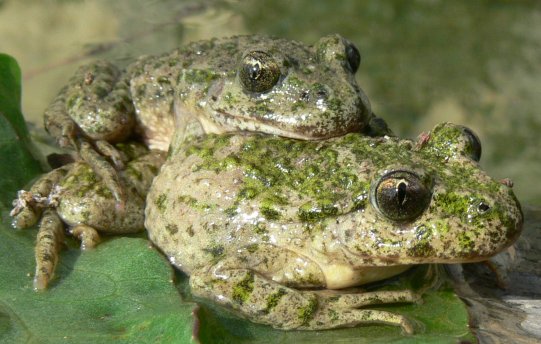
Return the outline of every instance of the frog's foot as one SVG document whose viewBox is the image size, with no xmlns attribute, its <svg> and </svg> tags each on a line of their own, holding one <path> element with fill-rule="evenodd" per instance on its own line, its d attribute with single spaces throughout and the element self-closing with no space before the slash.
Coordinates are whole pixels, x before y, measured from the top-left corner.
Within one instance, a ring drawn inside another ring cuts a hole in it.
<svg viewBox="0 0 541 344">
<path fill-rule="evenodd" d="M 488 260 L 481 262 L 485 265 L 491 270 L 494 275 L 496 279 L 497 286 L 502 289 L 506 289 L 509 287 L 510 279 L 509 272 L 513 270 L 517 263 L 519 259 L 517 256 L 517 252 L 515 247 L 516 243 Z"/>
<path fill-rule="evenodd" d="M 16 198 L 13 202 L 13 208 L 10 212 L 10 216 L 13 218 L 12 223 L 13 227 L 21 229 L 31 227 L 37 223 L 41 214 L 42 210 L 46 205 L 47 198 L 43 197 L 39 194 L 35 194 L 29 191 L 19 190 Z"/>
<path fill-rule="evenodd" d="M 101 155 L 96 152 L 88 142 L 82 142 L 80 148 L 80 156 L 93 170 L 97 175 L 101 177 L 103 182 L 113 195 L 116 201 L 117 210 L 123 210 L 126 202 L 124 189 L 120 181 L 120 177 L 117 170 Z"/>
<path fill-rule="evenodd" d="M 337 321 L 341 323 L 340 327 L 346 327 L 355 326 L 359 324 L 377 323 L 398 326 L 407 334 L 414 334 L 414 327 L 411 321 L 404 316 L 394 313 L 380 310 L 362 309 L 357 309 L 362 307 L 385 304 L 406 303 L 413 303 L 417 302 L 421 299 L 419 295 L 410 290 L 388 291 L 361 292 L 357 293 L 339 293 L 327 290 L 320 292 L 314 292 L 318 295 L 320 311 L 316 314 L 306 329 L 326 329 L 334 327 L 325 325 Z"/>
<path fill-rule="evenodd" d="M 95 248 L 100 241 L 100 238 L 97 230 L 92 227 L 83 224 L 79 224 L 70 229 L 70 234 L 78 238 L 81 242 L 81 250 L 86 250 Z"/>
<path fill-rule="evenodd" d="M 193 294 L 200 297 L 212 299 L 217 302 L 233 308 L 252 321 L 270 325 L 276 328 L 287 330 L 295 329 L 306 330 L 317 330 L 344 327 L 350 327 L 362 324 L 383 324 L 400 326 L 405 333 L 410 334 L 414 332 L 413 324 L 405 316 L 381 310 L 356 309 L 360 307 L 378 304 L 410 302 L 415 302 L 420 298 L 410 291 L 385 291 L 360 294 L 339 294 L 330 296 L 316 291 L 300 290 L 281 285 L 249 269 L 212 269 L 195 271 L 190 278 L 190 282 Z"/>
<path fill-rule="evenodd" d="M 71 168 L 72 164 L 68 164 L 52 171 L 39 178 L 32 186 L 29 191 L 19 190 L 18 197 L 13 203 L 14 207 L 10 214 L 13 218 L 12 225 L 17 228 L 27 228 L 33 226 L 41 219 L 37 236 L 35 250 L 36 270 L 33 284 L 36 291 L 44 290 L 53 276 L 58 259 L 58 255 L 64 236 L 64 224 L 56 212 L 55 208 L 58 202 L 57 198 L 58 194 L 57 186 L 60 180 L 66 175 L 67 171 Z"/>
<path fill-rule="evenodd" d="M 34 226 L 39 220 L 44 209 L 55 206 L 57 202 L 56 198 L 57 194 L 53 191 L 55 185 L 65 176 L 71 165 L 65 165 L 50 172 L 39 178 L 32 186 L 29 191 L 22 190 L 18 191 L 18 197 L 13 202 L 13 208 L 9 214 L 13 218 L 12 225 L 16 228 L 22 229 Z"/>
<path fill-rule="evenodd" d="M 373 113 L 372 113 L 369 121 L 367 126 L 364 130 L 364 134 L 368 136 L 375 137 L 391 136 L 396 136 L 388 126 L 384 119 L 378 117 Z"/>
<path fill-rule="evenodd" d="M 35 248 L 35 253 L 36 267 L 33 285 L 34 285 L 34 290 L 39 291 L 46 289 L 49 282 L 52 278 L 57 264 L 59 253 L 64 236 L 64 225 L 54 209 L 45 209 L 42 216 L 37 237 L 37 242 Z"/>
</svg>

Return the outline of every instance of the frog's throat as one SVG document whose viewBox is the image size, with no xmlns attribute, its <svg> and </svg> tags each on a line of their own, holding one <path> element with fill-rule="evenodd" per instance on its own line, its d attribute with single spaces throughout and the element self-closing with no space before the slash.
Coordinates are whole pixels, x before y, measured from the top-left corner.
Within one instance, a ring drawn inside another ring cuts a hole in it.
<svg viewBox="0 0 541 344">
<path fill-rule="evenodd" d="M 327 289 L 340 289 L 357 286 L 389 278 L 399 274 L 409 269 L 411 265 L 374 266 L 356 268 L 346 265 L 331 264 L 327 265 L 319 265 L 325 277 Z"/>
</svg>

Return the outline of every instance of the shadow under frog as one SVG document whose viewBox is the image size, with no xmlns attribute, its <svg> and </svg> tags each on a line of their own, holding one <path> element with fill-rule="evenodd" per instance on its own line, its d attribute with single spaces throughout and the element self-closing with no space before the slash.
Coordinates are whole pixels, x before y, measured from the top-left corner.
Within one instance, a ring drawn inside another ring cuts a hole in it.
<svg viewBox="0 0 541 344">
<path fill-rule="evenodd" d="M 192 294 L 230 307 L 252 321 L 283 329 L 300 329 L 311 330 L 379 323 L 400 326 L 406 334 L 414 331 L 412 322 L 404 316 L 368 307 L 379 304 L 417 301 L 420 296 L 408 290 L 359 293 L 329 293 L 330 289 L 341 289 L 384 279 L 402 272 L 414 264 L 475 262 L 488 259 L 514 242 L 520 233 L 523 219 L 520 206 L 508 184 L 495 181 L 479 168 L 480 144 L 476 136 L 464 127 L 443 122 L 416 142 L 389 137 L 372 138 L 358 134 L 351 134 L 323 141 L 305 141 L 253 134 L 231 135 L 209 135 L 172 148 L 168 159 L 153 182 L 147 198 L 145 224 L 151 240 L 158 246 L 174 265 L 189 275 Z"/>
</svg>

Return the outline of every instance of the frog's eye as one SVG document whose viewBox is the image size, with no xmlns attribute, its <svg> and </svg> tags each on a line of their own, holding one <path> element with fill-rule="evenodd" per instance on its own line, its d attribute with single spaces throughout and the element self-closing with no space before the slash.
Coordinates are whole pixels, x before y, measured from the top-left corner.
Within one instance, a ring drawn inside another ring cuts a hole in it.
<svg viewBox="0 0 541 344">
<path fill-rule="evenodd" d="M 357 72 L 361 62 L 361 56 L 359 51 L 355 45 L 338 34 L 332 34 L 334 35 L 323 36 L 316 44 L 316 56 L 318 61 L 327 63 L 329 65 L 339 66 L 354 74 Z"/>
<path fill-rule="evenodd" d="M 261 51 L 252 51 L 244 56 L 239 72 L 240 81 L 244 89 L 249 92 L 262 93 L 271 90 L 278 81 L 280 77 L 280 68 L 271 55 Z"/>
<path fill-rule="evenodd" d="M 434 153 L 446 161 L 460 157 L 466 157 L 477 162 L 480 160 L 482 149 L 481 143 L 477 135 L 470 129 L 464 126 L 450 123 L 442 123 L 435 126 L 429 134 L 420 140 L 426 140 L 426 142 L 422 143 L 423 147 Z"/>
<path fill-rule="evenodd" d="M 372 201 L 377 210 L 392 221 L 403 222 L 411 221 L 418 217 L 427 207 L 431 198 L 431 192 L 417 175 L 411 172 L 405 171 L 392 171 L 381 177 L 377 183 L 373 194 Z"/>
<path fill-rule="evenodd" d="M 359 51 L 356 46 L 352 43 L 348 41 L 347 40 L 346 47 L 346 54 L 349 67 L 352 73 L 355 74 L 359 67 L 361 62 L 361 56 Z"/>
<path fill-rule="evenodd" d="M 480 160 L 482 150 L 481 143 L 477 135 L 470 129 L 466 127 L 461 126 L 463 134 L 466 140 L 466 152 L 469 157 L 475 161 L 479 162 Z"/>
</svg>

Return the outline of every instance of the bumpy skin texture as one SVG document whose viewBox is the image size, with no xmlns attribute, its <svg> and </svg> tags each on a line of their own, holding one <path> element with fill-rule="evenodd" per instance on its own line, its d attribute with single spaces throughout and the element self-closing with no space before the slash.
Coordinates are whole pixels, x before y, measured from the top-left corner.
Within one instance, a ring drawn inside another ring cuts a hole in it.
<svg viewBox="0 0 541 344">
<path fill-rule="evenodd" d="M 87 163 L 79 161 L 65 165 L 46 174 L 36 181 L 29 191 L 20 190 L 18 199 L 14 203 L 15 207 L 12 211 L 13 225 L 18 228 L 25 228 L 33 226 L 40 221 L 36 247 L 36 270 L 33 287 L 37 290 L 44 290 L 53 276 L 64 234 L 64 228 L 68 226 L 70 234 L 81 240 L 81 249 L 91 249 L 100 242 L 99 234 L 122 234 L 144 231 L 144 214 L 145 198 L 152 180 L 158 172 L 165 159 L 165 154 L 160 151 L 149 151 L 142 144 L 136 143 L 117 144 L 127 161 L 126 168 L 118 175 L 128 197 L 123 209 L 118 209 L 113 194 L 101 178 L 95 173 Z"/>
<path fill-rule="evenodd" d="M 300 141 L 260 135 L 213 136 L 172 147 L 170 156 L 152 185 L 147 201 L 145 224 L 151 239 L 169 258 L 174 265 L 191 275 L 192 291 L 197 295 L 229 305 L 251 320 L 282 328 L 318 329 L 376 322 L 400 325 L 407 332 L 412 332 L 411 323 L 397 314 L 358 313 L 359 301 L 348 293 L 338 305 L 312 291 L 302 290 L 307 287 L 339 289 L 383 279 L 404 271 L 410 264 L 475 262 L 488 259 L 512 243 L 519 235 L 522 224 L 520 205 L 509 187 L 494 180 L 478 167 L 475 141 L 464 127 L 443 123 L 416 142 L 387 137 L 371 138 L 358 134 L 351 134 L 324 141 Z M 391 294 L 380 299 L 377 293 L 362 305 L 390 302 L 413 302 L 416 296 Z M 385 204 L 385 191 L 392 198 Z"/>
</svg>

